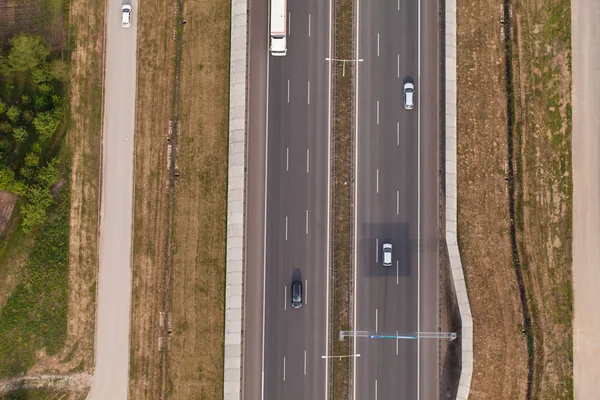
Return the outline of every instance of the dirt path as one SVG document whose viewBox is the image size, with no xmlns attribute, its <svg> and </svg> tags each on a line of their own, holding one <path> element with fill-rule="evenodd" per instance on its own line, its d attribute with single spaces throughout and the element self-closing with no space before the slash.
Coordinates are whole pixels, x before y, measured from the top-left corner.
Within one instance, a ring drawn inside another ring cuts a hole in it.
<svg viewBox="0 0 600 400">
<path fill-rule="evenodd" d="M 83 374 L 61 375 L 55 375 L 47 374 L 32 376 L 22 376 L 0 381 L 0 395 L 21 387 L 30 389 L 49 388 L 61 390 L 66 390 L 74 394 L 78 393 L 83 394 L 89 390 L 92 378 L 90 374 L 81 373 Z"/>
<path fill-rule="evenodd" d="M 572 0 L 572 42 L 573 100 L 573 145 L 572 143 L 574 181 L 573 208 L 573 255 L 574 325 L 574 393 L 576 399 L 589 399 L 596 398 L 600 392 L 600 365 L 597 361 L 600 357 L 600 319 L 597 315 L 598 288 L 600 284 L 600 270 L 597 263 L 600 258 L 600 189 L 600 162 L 597 151 L 600 147 L 600 93 L 598 89 L 600 85 L 600 49 L 597 44 L 600 39 L 600 3 L 596 0 Z"/>
</svg>

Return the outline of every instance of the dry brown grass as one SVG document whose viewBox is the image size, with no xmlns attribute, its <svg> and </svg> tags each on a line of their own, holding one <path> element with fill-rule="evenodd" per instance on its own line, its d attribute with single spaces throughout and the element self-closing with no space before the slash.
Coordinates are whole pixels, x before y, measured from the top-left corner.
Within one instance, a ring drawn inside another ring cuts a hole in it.
<svg viewBox="0 0 600 400">
<path fill-rule="evenodd" d="M 570 141 L 571 127 L 570 98 L 570 14 L 568 0 L 543 1 L 519 0 L 512 4 L 512 26 L 513 88 L 515 93 L 514 134 L 517 239 L 528 303 L 532 319 L 534 369 L 532 398 L 547 399 L 572 398 L 571 203 L 572 198 Z M 523 318 L 510 251 L 508 200 L 506 174 L 508 138 L 503 39 L 501 1 L 458 0 L 458 77 L 459 81 L 458 118 L 459 227 L 460 241 L 474 320 L 474 349 L 475 364 L 471 398 L 525 398 L 527 385 L 527 348 L 521 329 Z"/>
<path fill-rule="evenodd" d="M 180 173 L 175 193 L 174 230 L 173 239 L 174 245 L 170 310 L 172 333 L 168 358 L 169 399 L 217 399 L 223 396 L 223 376 L 226 237 L 229 89 L 230 1 L 216 0 L 209 2 L 186 2 L 183 15 L 187 22 L 183 31 L 180 106 L 180 126 L 177 162 Z"/>
<path fill-rule="evenodd" d="M 527 375 L 527 352 L 525 338 L 521 333 L 523 320 L 520 299 L 511 257 L 510 226 L 507 186 L 505 181 L 507 164 L 507 126 L 504 57 L 501 17 L 501 1 L 469 0 L 457 0 L 458 66 L 458 129 L 457 150 L 458 156 L 459 240 L 474 322 L 474 368 L 471 399 L 523 399 L 526 393 Z"/>
<path fill-rule="evenodd" d="M 74 370 L 92 372 L 94 364 L 94 338 L 96 282 L 98 259 L 98 214 L 100 187 L 99 177 L 101 150 L 101 129 L 102 91 L 104 68 L 104 0 L 87 0 L 83 2 L 72 2 L 69 9 L 70 19 L 69 46 L 72 52 L 71 57 L 70 96 L 68 130 L 65 139 L 65 150 L 71 157 L 71 197 L 68 324 L 65 348 L 57 357 L 40 362 L 32 371 L 39 373 L 49 370 L 62 373 L 67 373 Z"/>
<path fill-rule="evenodd" d="M 222 397 L 226 212 L 226 197 L 228 142 L 229 32 L 230 3 L 225 0 L 186 4 L 183 15 L 188 24 L 176 26 L 177 3 L 144 3 L 140 17 L 136 146 L 136 170 L 132 352 L 130 395 L 132 399 L 160 399 L 162 388 L 162 362 L 160 345 L 168 342 L 167 355 L 166 397 L 213 399 Z M 179 104 L 179 132 L 176 164 L 180 173 L 174 195 L 173 234 L 173 256 L 169 297 L 169 327 L 171 334 L 165 340 L 161 314 L 165 308 L 164 300 L 168 222 L 168 162 L 170 155 L 167 141 L 169 122 L 173 112 L 175 39 L 176 29 L 183 33 Z"/>
<path fill-rule="evenodd" d="M 176 1 L 154 1 L 143 2 L 138 19 L 138 55 L 136 128 L 133 263 L 133 279 L 130 383 L 130 399 L 156 399 L 160 397 L 162 382 L 161 370 L 162 364 L 162 353 L 159 346 L 163 335 L 161 315 L 164 309 L 165 266 L 167 241 L 168 203 L 167 139 L 173 104 L 173 74 L 174 40 Z"/>
</svg>

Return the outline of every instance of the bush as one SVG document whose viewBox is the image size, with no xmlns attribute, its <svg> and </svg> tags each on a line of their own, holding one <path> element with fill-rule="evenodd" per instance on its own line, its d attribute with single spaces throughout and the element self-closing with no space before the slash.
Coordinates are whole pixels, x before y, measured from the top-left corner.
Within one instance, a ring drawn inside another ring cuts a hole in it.
<svg viewBox="0 0 600 400">
<path fill-rule="evenodd" d="M 34 187 L 30 189 L 27 195 L 27 202 L 21 209 L 23 218 L 22 225 L 23 231 L 27 233 L 31 232 L 36 227 L 45 222 L 47 218 L 47 210 L 54 202 L 54 201 L 49 188 Z"/>
<path fill-rule="evenodd" d="M 56 80 L 60 82 L 66 82 L 69 77 L 69 69 L 67 63 L 59 59 L 56 59 L 52 61 L 50 68 L 50 76 Z"/>
</svg>

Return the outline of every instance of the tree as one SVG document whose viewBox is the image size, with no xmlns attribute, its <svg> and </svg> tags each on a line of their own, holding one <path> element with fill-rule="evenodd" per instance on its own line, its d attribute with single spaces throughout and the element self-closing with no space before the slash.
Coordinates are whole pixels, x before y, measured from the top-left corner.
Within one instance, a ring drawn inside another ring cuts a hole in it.
<svg viewBox="0 0 600 400">
<path fill-rule="evenodd" d="M 50 138 L 56 131 L 61 121 L 55 117 L 52 112 L 46 111 L 38 114 L 33 120 L 33 124 L 41 139 L 46 140 Z"/>
<path fill-rule="evenodd" d="M 13 130 L 13 128 L 10 122 L 6 121 L 1 121 L 0 124 L 0 133 L 6 134 L 10 134 Z"/>
<path fill-rule="evenodd" d="M 30 71 L 43 63 L 47 63 L 47 59 L 50 54 L 50 50 L 42 37 L 26 34 L 19 34 L 10 40 L 11 46 L 12 46 L 6 59 L 8 67 L 14 71 Z"/>
<path fill-rule="evenodd" d="M 33 168 L 38 166 L 39 164 L 39 155 L 32 151 L 28 153 L 25 157 L 24 161 L 26 166 L 31 167 Z"/>
<path fill-rule="evenodd" d="M 9 107 L 9 108 L 6 112 L 6 114 L 10 120 L 14 123 L 16 123 L 18 120 L 21 114 L 21 111 L 17 106 L 13 105 Z"/>
<path fill-rule="evenodd" d="M 5 103 L 0 100 L 0 115 L 5 113 L 6 112 L 8 108 L 6 104 L 7 103 Z"/>
<path fill-rule="evenodd" d="M 4 159 L 4 158 L 12 149 L 12 143 L 8 138 L 4 137 L 3 136 L 0 140 L 0 159 Z"/>
<path fill-rule="evenodd" d="M 60 179 L 61 174 L 60 167 L 60 162 L 58 158 L 53 158 L 46 167 L 40 169 L 37 175 L 37 183 L 43 187 L 50 188 L 56 184 Z"/>
<path fill-rule="evenodd" d="M 11 192 L 21 196 L 26 194 L 27 190 L 27 186 L 22 182 L 16 180 L 15 175 L 13 171 L 6 168 L 3 165 L 0 169 L 0 190 L 3 190 Z"/>
<path fill-rule="evenodd" d="M 23 127 L 15 127 L 13 130 L 13 136 L 16 142 L 20 144 L 25 142 L 28 138 L 29 134 L 27 130 Z"/>
</svg>

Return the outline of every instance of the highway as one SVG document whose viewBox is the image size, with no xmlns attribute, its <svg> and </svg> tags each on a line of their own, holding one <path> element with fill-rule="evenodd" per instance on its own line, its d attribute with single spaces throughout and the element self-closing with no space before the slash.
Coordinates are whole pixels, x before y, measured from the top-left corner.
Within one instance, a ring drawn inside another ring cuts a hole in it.
<svg viewBox="0 0 600 400">
<path fill-rule="evenodd" d="M 102 178 L 99 256 L 99 271 L 97 287 L 97 299 L 95 367 L 92 385 L 87 400 L 126 400 L 128 395 L 130 314 L 131 302 L 131 262 L 134 135 L 136 80 L 137 1 L 132 1 L 132 15 L 131 28 L 121 28 L 121 1 L 110 0 L 107 5 L 105 90 L 104 96 Z"/>
<path fill-rule="evenodd" d="M 358 0 L 357 13 L 357 58 L 364 60 L 357 63 L 356 98 L 356 212 L 355 329 L 380 332 L 413 331 L 437 331 L 438 311 L 438 232 L 439 96 L 437 3 L 433 2 Z M 354 359 L 354 399 L 432 399 L 438 397 L 438 340 L 405 340 L 356 338 L 355 351 L 362 356 Z M 403 83 L 408 79 L 415 83 L 416 91 L 416 106 L 408 112 L 403 106 Z M 381 263 L 381 247 L 384 242 L 393 243 L 393 267 L 383 267 Z"/>
<path fill-rule="evenodd" d="M 268 1 L 260 0 L 250 5 L 249 126 L 248 160 L 247 245 L 245 284 L 243 394 L 246 399 L 325 399 L 327 387 L 327 362 L 321 356 L 327 354 L 329 242 L 329 223 L 330 73 L 330 66 L 326 58 L 330 57 L 330 2 L 324 1 L 288 2 L 288 54 L 283 57 L 271 57 L 268 52 Z M 304 305 L 299 309 L 291 308 L 291 285 L 293 280 L 301 281 L 304 288 Z"/>
</svg>

